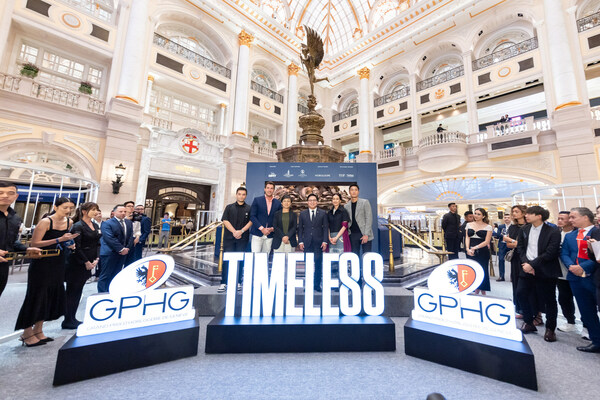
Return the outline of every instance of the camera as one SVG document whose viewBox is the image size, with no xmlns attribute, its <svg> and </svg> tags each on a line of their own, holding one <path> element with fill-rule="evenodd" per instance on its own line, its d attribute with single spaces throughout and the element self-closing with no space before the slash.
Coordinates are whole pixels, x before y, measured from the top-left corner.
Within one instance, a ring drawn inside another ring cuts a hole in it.
<svg viewBox="0 0 600 400">
<path fill-rule="evenodd" d="M 142 213 L 136 212 L 138 211 L 133 211 L 131 218 L 132 222 L 137 221 L 137 222 L 141 222 L 142 218 L 144 214 Z"/>
</svg>

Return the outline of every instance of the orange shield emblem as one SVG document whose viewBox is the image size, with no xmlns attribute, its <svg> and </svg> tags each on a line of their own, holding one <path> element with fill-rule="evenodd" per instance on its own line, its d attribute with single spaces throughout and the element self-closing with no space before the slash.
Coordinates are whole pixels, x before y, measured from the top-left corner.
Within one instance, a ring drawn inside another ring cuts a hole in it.
<svg viewBox="0 0 600 400">
<path fill-rule="evenodd" d="M 475 270 L 472 267 L 462 264 L 457 265 L 458 275 L 458 285 L 459 293 L 467 289 L 474 283 L 476 276 Z"/>
<path fill-rule="evenodd" d="M 146 288 L 150 287 L 158 281 L 165 273 L 166 269 L 166 265 L 163 261 L 159 260 L 150 260 L 149 263 L 146 281 Z"/>
</svg>

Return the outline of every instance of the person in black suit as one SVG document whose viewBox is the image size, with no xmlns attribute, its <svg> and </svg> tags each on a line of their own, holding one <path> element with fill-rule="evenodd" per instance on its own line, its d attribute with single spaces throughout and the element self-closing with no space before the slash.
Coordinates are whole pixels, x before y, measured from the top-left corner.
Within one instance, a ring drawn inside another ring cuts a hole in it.
<svg viewBox="0 0 600 400">
<path fill-rule="evenodd" d="M 273 222 L 274 234 L 272 246 L 274 252 L 293 252 L 298 245 L 296 236 L 297 224 L 297 216 L 291 209 L 292 202 L 290 195 L 284 195 L 281 200 L 282 208 L 275 213 Z"/>
<path fill-rule="evenodd" d="M 466 252 L 465 244 L 466 232 L 466 225 L 469 223 L 473 222 L 474 218 L 473 213 L 472 211 L 466 211 L 464 214 L 464 220 L 462 224 L 461 224 L 459 228 L 459 232 L 460 248 L 462 248 L 462 250 Z"/>
<path fill-rule="evenodd" d="M 131 219 L 134 224 L 139 222 L 140 228 L 140 236 L 134 239 L 133 257 L 130 262 L 136 261 L 142 258 L 143 248 L 149 235 L 151 232 L 151 219 L 144 214 L 144 205 L 136 205 Z"/>
<path fill-rule="evenodd" d="M 299 247 L 305 253 L 314 253 L 315 270 L 314 281 L 314 287 L 316 291 L 321 291 L 322 269 L 322 252 L 327 248 L 328 232 L 328 220 L 326 212 L 317 208 L 318 200 L 316 194 L 310 194 L 307 199 L 309 209 L 301 211 L 297 228 Z"/>
<path fill-rule="evenodd" d="M 79 304 L 84 286 L 86 282 L 91 276 L 91 271 L 97 266 L 99 261 L 100 241 L 100 228 L 93 220 L 99 208 L 97 204 L 92 202 L 87 202 L 78 207 L 71 231 L 74 234 L 80 234 L 75 239 L 75 249 L 69 256 L 65 274 L 66 290 L 66 303 L 65 318 L 62 324 L 62 329 L 75 329 L 82 323 L 76 319 L 76 314 Z"/>
<path fill-rule="evenodd" d="M 453 253 L 448 256 L 448 259 L 457 259 L 460 248 L 460 238 L 461 234 L 460 230 L 461 224 L 460 217 L 457 211 L 457 204 L 452 202 L 448 204 L 449 212 L 443 216 L 441 225 L 444 233 L 444 239 L 446 243 L 446 250 Z"/>
<path fill-rule="evenodd" d="M 102 268 L 101 275 L 98 281 L 98 292 L 108 292 L 109 286 L 112 280 L 121 270 L 125 264 L 127 255 L 133 246 L 133 226 L 131 220 L 126 218 L 126 209 L 124 205 L 117 205 L 113 210 L 114 217 L 102 223 L 101 228 L 102 232 L 100 256 Z"/>
<path fill-rule="evenodd" d="M 536 313 L 536 305 L 531 302 L 532 297 L 537 298 L 541 306 L 545 305 L 546 315 L 546 328 L 544 340 L 548 342 L 556 341 L 555 331 L 558 311 L 556 297 L 557 280 L 561 273 L 559 258 L 561 239 L 559 230 L 543 222 L 549 218 L 549 211 L 539 206 L 533 206 L 526 209 L 525 217 L 528 224 L 523 227 L 519 235 L 517 246 L 521 264 L 517 290 L 517 294 L 523 313 L 524 322 L 521 328 L 522 333 L 535 332 L 534 318 Z"/>
</svg>

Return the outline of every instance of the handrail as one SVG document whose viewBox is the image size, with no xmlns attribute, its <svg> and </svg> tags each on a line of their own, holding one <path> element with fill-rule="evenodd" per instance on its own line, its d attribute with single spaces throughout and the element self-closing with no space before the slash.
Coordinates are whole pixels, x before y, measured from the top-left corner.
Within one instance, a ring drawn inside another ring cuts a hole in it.
<svg viewBox="0 0 600 400">
<path fill-rule="evenodd" d="M 482 69 L 500 62 L 517 56 L 536 49 L 538 48 L 538 40 L 536 36 L 513 45 L 482 57 L 476 60 L 472 61 L 472 70 L 475 71 Z"/>
<path fill-rule="evenodd" d="M 268 97 L 273 100 L 283 104 L 284 100 L 284 96 L 280 94 L 271 89 L 260 84 L 254 81 L 251 81 L 251 89 Z"/>
<path fill-rule="evenodd" d="M 466 134 L 456 131 L 441 131 L 443 132 L 435 133 L 425 137 L 419 141 L 419 148 L 437 145 L 439 144 L 456 143 L 466 143 Z"/>
<path fill-rule="evenodd" d="M 598 12 L 593 14 L 586 17 L 580 18 L 582 19 L 577 20 L 578 32 L 581 32 L 580 33 L 593 28 L 599 25 L 600 25 L 600 12 Z"/>
<path fill-rule="evenodd" d="M 197 241 L 202 237 L 212 232 L 222 225 L 222 221 L 215 221 L 192 234 L 184 238 L 170 247 L 159 251 L 163 252 L 167 252 L 178 251 L 182 250 L 186 247 Z"/>
<path fill-rule="evenodd" d="M 359 110 L 359 106 L 353 106 L 347 110 L 333 115 L 332 118 L 332 122 L 336 122 L 354 115 L 358 114 Z"/>
<path fill-rule="evenodd" d="M 414 243 L 418 247 L 429 254 L 437 255 L 440 260 L 440 263 L 444 261 L 444 258 L 448 255 L 453 254 L 453 252 L 443 250 L 441 251 L 436 248 L 432 245 L 425 241 L 417 235 L 412 232 L 404 226 L 391 223 L 387 224 L 397 231 L 404 237 L 408 239 Z"/>
<path fill-rule="evenodd" d="M 386 104 L 392 101 L 408 96 L 410 93 L 410 86 L 405 86 L 400 89 L 396 90 L 391 93 L 385 95 L 374 99 L 374 107 L 378 107 L 382 105 Z"/>
<path fill-rule="evenodd" d="M 416 87 L 417 92 L 430 88 L 442 83 L 450 81 L 464 75 L 464 65 L 459 66 L 439 74 L 433 76 L 427 79 L 417 82 Z"/>
<path fill-rule="evenodd" d="M 182 56 L 192 62 L 227 78 L 231 78 L 231 69 L 221 65 L 216 62 L 193 51 L 155 32 L 153 43 L 160 47 L 164 48 L 174 54 Z"/>
</svg>

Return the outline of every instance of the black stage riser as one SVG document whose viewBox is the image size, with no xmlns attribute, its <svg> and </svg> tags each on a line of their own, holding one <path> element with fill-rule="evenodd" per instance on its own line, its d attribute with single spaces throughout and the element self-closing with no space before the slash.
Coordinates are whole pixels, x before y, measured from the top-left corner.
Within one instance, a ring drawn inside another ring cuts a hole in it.
<svg viewBox="0 0 600 400">
<path fill-rule="evenodd" d="M 501 381 L 511 383 L 528 389 L 537 390 L 537 383 L 534 356 L 525 338 L 520 342 L 495 337 L 413 320 L 409 318 L 404 327 L 405 341 L 405 351 L 407 355 L 477 374 Z"/>
<path fill-rule="evenodd" d="M 158 325 L 115 332 L 79 337 L 74 336 L 61 347 L 58 354 L 53 384 L 56 386 L 111 374 L 197 355 L 199 336 L 199 324 L 197 319 L 192 320 Z"/>
</svg>

